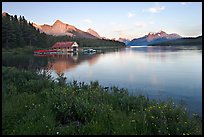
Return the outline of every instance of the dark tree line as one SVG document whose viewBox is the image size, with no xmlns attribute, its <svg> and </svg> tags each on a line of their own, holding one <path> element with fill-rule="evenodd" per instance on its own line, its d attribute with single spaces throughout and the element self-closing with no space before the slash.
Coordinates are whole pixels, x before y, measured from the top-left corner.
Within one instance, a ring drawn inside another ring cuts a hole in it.
<svg viewBox="0 0 204 137">
<path fill-rule="evenodd" d="M 202 36 L 199 36 L 195 38 L 190 37 L 188 38 L 181 38 L 173 40 L 166 41 L 164 42 L 160 42 L 152 44 L 149 45 L 152 46 L 180 46 L 178 45 L 183 46 L 198 46 L 202 47 Z"/>
<path fill-rule="evenodd" d="M 24 16 L 17 17 L 17 15 L 12 16 L 8 14 L 2 14 L 2 48 L 15 48 L 20 47 L 31 46 L 41 48 L 49 48 L 55 43 L 61 41 L 76 41 L 80 46 L 81 47 L 85 47 L 104 46 L 125 46 L 123 43 L 115 41 L 109 40 L 93 39 L 77 38 L 73 38 L 66 36 L 56 36 L 48 35 L 44 33 L 41 33 L 39 30 L 32 26 L 32 23 L 27 21 Z"/>
</svg>

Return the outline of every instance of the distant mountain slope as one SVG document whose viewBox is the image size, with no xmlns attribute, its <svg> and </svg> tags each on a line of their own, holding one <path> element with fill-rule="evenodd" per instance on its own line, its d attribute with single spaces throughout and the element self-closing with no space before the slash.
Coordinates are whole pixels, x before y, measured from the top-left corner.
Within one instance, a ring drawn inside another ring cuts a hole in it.
<svg viewBox="0 0 204 137">
<path fill-rule="evenodd" d="M 41 33 L 42 32 L 43 32 L 50 35 L 58 36 L 62 36 L 66 35 L 72 37 L 82 38 L 86 38 L 97 39 L 97 37 L 95 37 L 95 36 L 83 31 L 79 29 L 74 26 L 67 24 L 66 24 L 59 20 L 56 20 L 54 24 L 52 25 L 43 24 L 45 25 L 38 25 L 34 23 L 33 22 L 33 26 L 39 29 Z"/>
<path fill-rule="evenodd" d="M 90 28 L 87 30 L 87 34 L 88 33 L 100 39 L 102 39 L 102 38 L 97 32 Z"/>
<path fill-rule="evenodd" d="M 161 42 L 153 44 L 149 44 L 149 46 L 181 46 L 179 45 L 184 46 L 195 46 L 199 45 L 202 46 L 202 36 L 198 36 L 200 37 L 192 38 L 183 38 L 165 41 L 166 42 Z"/>
<path fill-rule="evenodd" d="M 125 38 L 119 38 L 117 41 L 125 43 L 127 46 L 129 44 L 130 40 Z"/>
<path fill-rule="evenodd" d="M 160 32 L 154 33 L 148 33 L 150 34 L 143 36 L 145 37 L 137 38 L 136 38 L 132 40 L 128 43 L 128 46 L 146 46 L 150 44 L 155 44 L 153 43 L 168 41 L 168 40 L 182 38 L 180 35 L 174 33 L 170 34 L 165 33 L 167 32 L 161 31 Z"/>
</svg>

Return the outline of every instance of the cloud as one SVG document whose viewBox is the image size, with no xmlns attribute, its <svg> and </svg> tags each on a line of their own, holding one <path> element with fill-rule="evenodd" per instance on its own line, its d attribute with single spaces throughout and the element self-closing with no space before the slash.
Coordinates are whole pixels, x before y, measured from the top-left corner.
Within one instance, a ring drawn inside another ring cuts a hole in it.
<svg viewBox="0 0 204 137">
<path fill-rule="evenodd" d="M 163 6 L 155 6 L 157 7 L 152 7 L 147 10 L 152 13 L 157 13 L 165 9 L 165 7 Z"/>
<path fill-rule="evenodd" d="M 89 19 L 84 19 L 83 21 L 90 24 L 93 22 Z"/>
<path fill-rule="evenodd" d="M 190 3 L 191 2 L 180 2 L 181 5 L 186 5 Z"/>
<path fill-rule="evenodd" d="M 110 22 L 110 25 L 115 25 L 117 23 L 113 22 Z"/>
<path fill-rule="evenodd" d="M 140 28 L 143 28 L 147 26 L 148 25 L 144 22 L 136 22 L 135 25 Z"/>
<path fill-rule="evenodd" d="M 131 18 L 135 16 L 135 14 L 130 12 L 128 14 L 128 18 Z"/>
<path fill-rule="evenodd" d="M 188 3 L 184 2 L 180 2 L 181 5 L 186 5 Z"/>
<path fill-rule="evenodd" d="M 149 25 L 150 24 L 152 25 L 156 23 L 153 21 L 149 21 Z"/>
<path fill-rule="evenodd" d="M 128 26 L 127 25 L 119 24 L 115 24 L 113 28 L 112 26 L 112 28 L 114 32 L 118 32 L 127 31 L 128 30 Z"/>
</svg>

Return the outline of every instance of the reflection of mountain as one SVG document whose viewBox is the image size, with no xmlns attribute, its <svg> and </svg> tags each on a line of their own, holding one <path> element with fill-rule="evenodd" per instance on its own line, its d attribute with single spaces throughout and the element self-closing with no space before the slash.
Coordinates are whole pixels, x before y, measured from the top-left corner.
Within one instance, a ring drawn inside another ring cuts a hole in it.
<svg viewBox="0 0 204 137">
<path fill-rule="evenodd" d="M 69 70 L 77 66 L 76 65 L 76 64 L 73 63 L 65 60 L 59 60 L 55 62 L 48 62 L 48 68 L 51 68 L 55 70 L 57 74 L 61 74 L 67 70 Z"/>
<path fill-rule="evenodd" d="M 165 61 L 169 58 L 174 58 L 175 60 L 179 57 L 177 53 L 179 52 L 179 49 L 174 47 L 152 47 L 148 46 L 150 47 L 142 47 L 126 48 L 127 49 L 123 52 L 118 53 L 121 55 L 121 60 L 122 60 L 124 64 L 122 65 L 128 64 L 128 62 L 135 63 L 135 62 L 143 60 L 144 63 L 142 64 L 145 66 L 137 66 L 144 69 L 146 65 L 145 61 L 151 61 L 155 63 L 162 62 L 167 62 Z M 148 69 L 147 70 L 148 72 Z"/>
<path fill-rule="evenodd" d="M 94 54 L 96 55 L 57 55 L 49 57 L 48 66 L 49 69 L 51 69 L 55 70 L 58 75 L 64 73 L 64 72 L 77 67 L 77 66 L 83 62 L 87 61 L 90 65 L 92 65 L 96 63 L 99 57 L 99 54 Z"/>
</svg>

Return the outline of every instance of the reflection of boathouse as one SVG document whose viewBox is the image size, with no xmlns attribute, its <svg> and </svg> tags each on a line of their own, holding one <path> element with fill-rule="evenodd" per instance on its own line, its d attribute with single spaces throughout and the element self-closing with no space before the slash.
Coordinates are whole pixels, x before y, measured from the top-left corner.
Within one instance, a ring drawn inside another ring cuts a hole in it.
<svg viewBox="0 0 204 137">
<path fill-rule="evenodd" d="M 76 55 L 69 53 L 71 54 L 59 54 L 52 56 L 49 57 L 48 65 L 47 67 L 52 70 L 56 70 L 54 71 L 59 75 L 66 72 L 66 71 L 70 71 L 69 70 L 74 68 L 83 62 L 87 61 L 88 64 L 91 65 L 95 64 L 97 61 L 99 57 L 99 55 L 98 54 L 90 56 L 84 55 L 86 56 L 78 56 L 76 53 Z"/>
<path fill-rule="evenodd" d="M 59 42 L 55 43 L 52 47 L 52 49 L 60 51 L 71 52 L 78 52 L 78 47 L 79 45 L 75 42 Z"/>
<path fill-rule="evenodd" d="M 60 54 L 50 57 L 50 59 L 48 63 L 48 68 L 53 69 L 55 70 L 58 75 L 61 74 L 70 69 L 75 68 L 78 62 L 78 55 L 74 55 L 71 53 L 69 54 Z"/>
</svg>

